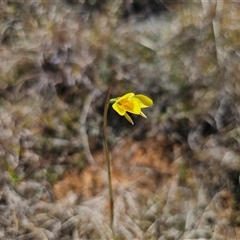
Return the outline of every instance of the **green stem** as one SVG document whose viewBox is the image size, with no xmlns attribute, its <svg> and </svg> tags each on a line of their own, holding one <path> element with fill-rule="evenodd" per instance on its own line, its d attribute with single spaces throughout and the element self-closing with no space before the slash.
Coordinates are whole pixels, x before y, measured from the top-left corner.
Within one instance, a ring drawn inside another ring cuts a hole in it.
<svg viewBox="0 0 240 240">
<path fill-rule="evenodd" d="M 109 102 L 111 90 L 111 86 L 108 90 L 108 94 L 106 99 L 105 104 L 103 118 L 103 127 L 104 143 L 104 147 L 106 160 L 108 176 L 109 193 L 110 207 L 110 225 L 114 236 L 113 224 L 114 216 L 114 206 L 113 195 L 112 184 L 111 167 L 111 163 L 109 151 L 108 147 L 107 136 L 107 115 L 109 106 Z"/>
<path fill-rule="evenodd" d="M 116 102 L 117 98 L 112 98 L 114 99 L 110 99 L 109 102 L 112 104 Z"/>
</svg>

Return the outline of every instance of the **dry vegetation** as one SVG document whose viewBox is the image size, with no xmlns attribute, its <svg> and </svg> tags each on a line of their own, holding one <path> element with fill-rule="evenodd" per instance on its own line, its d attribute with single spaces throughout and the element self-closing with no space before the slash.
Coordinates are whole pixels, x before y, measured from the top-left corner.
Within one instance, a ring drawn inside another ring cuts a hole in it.
<svg viewBox="0 0 240 240">
<path fill-rule="evenodd" d="M 147 120 L 132 116 L 135 123 L 134 127 L 110 108 L 109 114 L 109 141 L 113 166 L 113 182 L 115 205 L 114 227 L 117 239 L 156 239 L 160 240 L 199 239 L 240 239 L 240 192 L 239 181 L 240 171 L 239 152 L 240 70 L 239 66 L 240 54 L 240 4 L 229 1 L 217 1 L 210 3 L 204 1 L 170 3 L 155 0 L 81 1 L 26 1 L 17 0 L 0 2 L 0 33 L 1 37 L 0 58 L 0 157 L 0 239 L 8 240 L 47 239 L 65 240 L 72 239 L 113 239 L 109 223 L 109 206 L 106 169 L 102 145 L 102 112 L 108 86 L 113 86 L 112 97 L 131 91 L 148 95 L 154 100 L 154 106 L 146 110 Z"/>
</svg>

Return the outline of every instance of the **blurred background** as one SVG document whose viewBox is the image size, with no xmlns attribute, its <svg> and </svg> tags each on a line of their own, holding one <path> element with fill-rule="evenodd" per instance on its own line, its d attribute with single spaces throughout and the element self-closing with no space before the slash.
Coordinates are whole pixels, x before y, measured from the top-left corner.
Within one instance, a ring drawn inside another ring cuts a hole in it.
<svg viewBox="0 0 240 240">
<path fill-rule="evenodd" d="M 157 239 L 161 240 L 196 239 L 240 239 L 240 177 L 239 147 L 240 135 L 239 121 L 240 99 L 240 70 L 239 66 L 240 52 L 240 4 L 235 1 L 206 1 L 128 0 L 100 1 L 94 0 L 28 1 L 14 0 L 0 3 L 0 144 L 0 239 L 55 239 L 62 240 L 75 239 L 113 239 L 109 223 L 109 207 L 107 175 L 103 150 L 103 110 L 108 87 L 112 86 L 111 98 L 117 97 L 129 92 L 142 93 L 154 100 L 154 106 L 143 110 L 148 119 L 133 115 L 134 127 L 110 107 L 108 117 L 108 137 L 112 163 L 114 198 L 114 219 L 115 239 Z"/>
</svg>

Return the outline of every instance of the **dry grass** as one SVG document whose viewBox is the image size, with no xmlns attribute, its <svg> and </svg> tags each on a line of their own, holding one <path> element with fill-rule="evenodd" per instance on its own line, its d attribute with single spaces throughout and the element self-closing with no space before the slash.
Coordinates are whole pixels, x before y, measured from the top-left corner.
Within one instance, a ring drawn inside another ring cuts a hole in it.
<svg viewBox="0 0 240 240">
<path fill-rule="evenodd" d="M 107 176 L 102 144 L 102 115 L 106 90 L 109 85 L 113 86 L 112 96 L 116 96 L 132 91 L 149 95 L 154 101 L 154 106 L 146 112 L 148 119 L 133 118 L 136 124 L 132 126 L 110 109 L 108 129 L 113 171 L 113 182 L 115 205 L 114 227 L 117 239 L 240 239 L 239 200 L 239 104 L 240 84 L 239 57 L 240 11 L 236 2 L 226 1 L 190 3 L 186 6 L 179 1 L 177 5 L 164 3 L 168 11 L 158 12 L 164 7 L 155 1 L 104 1 L 100 4 L 87 1 L 63 1 L 57 2 L 29 1 L 25 3 L 18 1 L 1 3 L 0 26 L 1 41 L 0 54 L 0 112 L 0 239 L 92 239 L 113 239 L 109 224 Z"/>
</svg>

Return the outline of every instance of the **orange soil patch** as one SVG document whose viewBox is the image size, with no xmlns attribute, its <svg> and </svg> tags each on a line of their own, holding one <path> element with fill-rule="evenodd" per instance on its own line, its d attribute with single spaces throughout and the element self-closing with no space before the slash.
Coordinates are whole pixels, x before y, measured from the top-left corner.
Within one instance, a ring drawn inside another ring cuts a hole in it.
<svg viewBox="0 0 240 240">
<path fill-rule="evenodd" d="M 114 147 L 111 152 L 112 170 L 112 181 L 114 190 L 117 191 L 118 187 L 122 187 L 127 188 L 133 185 L 136 192 L 144 195 L 155 191 L 159 186 L 164 184 L 166 181 L 170 180 L 172 176 L 176 174 L 178 168 L 174 161 L 173 151 L 170 144 L 168 142 L 164 137 L 158 138 L 151 138 L 140 142 L 132 140 L 123 140 Z M 105 157 L 103 152 L 99 152 L 92 154 L 98 166 L 87 166 L 81 171 L 67 171 L 64 176 L 63 179 L 54 185 L 54 192 L 57 199 L 61 200 L 65 198 L 70 191 L 71 191 L 78 195 L 81 199 L 86 200 L 98 194 L 107 189 L 108 184 L 107 181 L 107 175 L 105 161 Z"/>
</svg>

